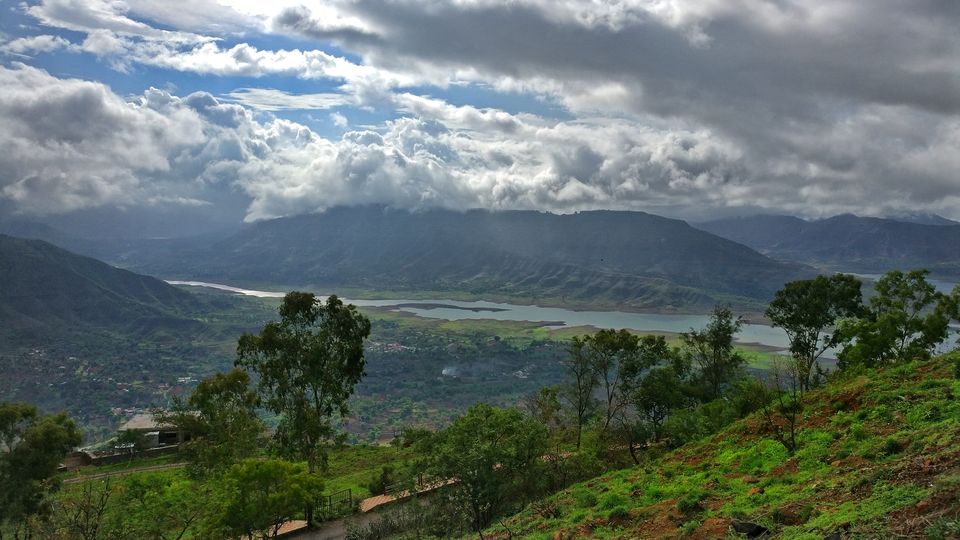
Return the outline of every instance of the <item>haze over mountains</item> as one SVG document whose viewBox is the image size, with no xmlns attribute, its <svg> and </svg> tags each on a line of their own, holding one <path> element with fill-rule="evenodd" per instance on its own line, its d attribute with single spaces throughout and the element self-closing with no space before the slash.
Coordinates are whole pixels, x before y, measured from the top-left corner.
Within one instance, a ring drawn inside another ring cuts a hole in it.
<svg viewBox="0 0 960 540">
<path fill-rule="evenodd" d="M 724 299 L 742 303 L 765 299 L 787 280 L 810 274 L 810 269 L 771 260 L 742 245 L 699 231 L 684 222 L 638 212 L 595 211 L 564 215 L 526 211 L 497 212 L 432 210 L 414 213 L 370 206 L 333 209 L 323 213 L 258 222 L 225 239 L 162 252 L 142 250 L 125 254 L 124 265 L 153 275 L 250 284 L 310 285 L 323 289 L 354 288 L 384 291 L 460 292 L 512 296 L 529 300 L 560 299 L 654 309 L 704 308 Z"/>
<path fill-rule="evenodd" d="M 960 223 L 935 216 L 914 216 L 910 221 L 856 216 L 847 214 L 814 221 L 806 221 L 796 217 L 777 215 L 766 215 L 718 220 L 697 224 L 701 229 L 751 247 L 776 259 L 815 265 L 827 269 L 873 273 L 880 273 L 895 269 L 927 268 L 935 275 L 951 278 L 960 277 Z"/>
<path fill-rule="evenodd" d="M 116 268 L 92 258 L 75 254 L 43 241 L 17 238 L 0 234 L 0 320 L 3 336 L 14 341 L 59 337 L 66 333 L 112 332 L 133 336 L 149 333 L 158 328 L 168 331 L 193 332 L 202 326 L 188 315 L 202 310 L 203 304 L 192 295 L 155 278 Z"/>
</svg>

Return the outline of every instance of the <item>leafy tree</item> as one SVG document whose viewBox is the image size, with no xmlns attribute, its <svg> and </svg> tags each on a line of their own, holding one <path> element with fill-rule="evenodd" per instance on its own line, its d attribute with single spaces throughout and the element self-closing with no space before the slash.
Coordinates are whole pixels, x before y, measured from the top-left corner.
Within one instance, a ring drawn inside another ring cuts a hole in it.
<svg viewBox="0 0 960 540">
<path fill-rule="evenodd" d="M 812 387 L 811 373 L 820 356 L 828 349 L 838 344 L 842 336 L 835 332 L 828 334 L 824 333 L 832 329 L 838 320 L 857 316 L 862 308 L 861 282 L 852 275 L 836 274 L 831 277 L 821 276 L 812 279 L 789 282 L 776 295 L 765 312 L 775 326 L 783 328 L 790 342 L 790 351 L 796 365 L 800 391 L 808 390 Z"/>
<path fill-rule="evenodd" d="M 843 321 L 838 331 L 845 343 L 837 358 L 842 369 L 856 364 L 870 367 L 919 358 L 928 358 L 935 347 L 948 337 L 950 319 L 957 319 L 957 303 L 960 293 L 945 295 L 937 291 L 926 279 L 927 270 L 915 270 L 905 274 L 899 271 L 888 272 L 875 283 L 875 294 L 870 300 L 864 316 Z"/>
<path fill-rule="evenodd" d="M 323 488 L 323 482 L 303 466 L 280 460 L 247 460 L 232 466 L 225 474 L 224 481 L 229 494 L 222 518 L 226 531 L 236 536 L 244 535 L 248 538 L 275 538 L 281 525 L 305 507 L 312 507 Z"/>
<path fill-rule="evenodd" d="M 192 476 L 201 477 L 212 471 L 221 470 L 244 458 L 255 455 L 265 427 L 255 411 L 259 401 L 256 391 L 251 389 L 249 375 L 243 369 L 235 369 L 227 373 L 219 373 L 200 382 L 187 401 L 174 407 L 174 412 L 165 419 L 189 433 L 192 439 L 183 445 L 182 452 L 191 462 L 189 469 Z"/>
<path fill-rule="evenodd" d="M 80 487 L 72 492 L 62 492 L 58 495 L 55 507 L 51 511 L 50 520 L 44 524 L 39 536 L 45 538 L 57 538 L 63 540 L 96 540 L 118 538 L 123 534 L 122 514 L 116 511 L 116 505 L 110 505 L 115 491 L 110 478 L 101 481 L 90 480 L 82 483 Z"/>
<path fill-rule="evenodd" d="M 70 450 L 81 443 L 81 435 L 74 422 L 64 413 L 40 417 L 35 407 L 21 403 L 2 402 L 0 406 L 0 528 L 9 523 L 13 525 L 15 537 L 19 536 L 22 528 L 25 536 L 30 536 L 29 527 L 24 525 L 33 516 L 45 517 L 49 508 L 48 496 L 59 486 L 55 476 L 58 466 Z"/>
<path fill-rule="evenodd" d="M 655 368 L 651 370 L 633 392 L 632 399 L 641 417 L 650 427 L 651 435 L 654 441 L 660 441 L 663 435 L 663 427 L 666 420 L 673 411 L 689 404 L 690 398 L 685 388 L 686 382 L 681 376 L 673 364 Z"/>
<path fill-rule="evenodd" d="M 311 293 L 291 292 L 286 295 L 279 310 L 281 321 L 267 323 L 258 335 L 244 335 L 240 338 L 236 363 L 259 375 L 259 391 L 264 407 L 281 416 L 274 438 L 283 456 L 307 460 L 309 471 L 313 472 L 325 462 L 325 445 L 333 436 L 332 418 L 334 414 L 347 415 L 347 401 L 365 372 L 363 341 L 370 334 L 370 322 L 351 305 L 345 305 L 335 296 L 330 296 L 324 304 Z"/>
<path fill-rule="evenodd" d="M 771 368 L 772 390 L 761 409 L 766 428 L 773 434 L 774 438 L 786 448 L 791 456 L 795 453 L 799 445 L 798 436 L 802 414 L 804 408 L 802 386 L 802 374 L 798 372 L 798 363 L 783 364 L 776 361 Z"/>
<path fill-rule="evenodd" d="M 628 403 L 625 389 L 631 385 L 631 381 L 647 366 L 640 365 L 642 360 L 639 337 L 624 330 L 608 330 L 599 330 L 595 335 L 585 337 L 590 351 L 590 356 L 603 396 L 603 414 L 601 431 L 606 431 L 617 416 Z"/>
<path fill-rule="evenodd" d="M 681 334 L 681 342 L 690 361 L 698 367 L 698 374 L 704 393 L 704 401 L 710 401 L 721 396 L 724 385 L 732 379 L 745 361 L 734 349 L 734 337 L 739 331 L 742 325 L 742 318 L 734 316 L 729 308 L 717 305 L 706 328 Z"/>
<path fill-rule="evenodd" d="M 207 537 L 224 536 L 218 533 L 216 519 L 220 512 L 219 505 L 220 501 L 209 486 L 169 473 L 149 473 L 132 475 L 124 478 L 118 496 L 118 503 L 124 513 L 122 520 L 125 535 L 129 537 L 156 540 L 178 540 L 190 537 Z"/>
<path fill-rule="evenodd" d="M 522 404 L 525 412 L 542 424 L 552 430 L 558 430 L 562 425 L 561 413 L 562 407 L 560 400 L 560 388 L 555 386 L 548 386 L 542 388 L 535 393 L 525 398 Z"/>
<path fill-rule="evenodd" d="M 598 383 L 598 377 L 591 356 L 590 343 L 587 336 L 582 337 L 574 336 L 571 341 L 568 357 L 564 364 L 568 382 L 563 387 L 563 396 L 570 405 L 576 428 L 576 449 L 580 449 L 582 438 L 583 428 L 596 406 L 596 401 L 593 395 Z"/>
<path fill-rule="evenodd" d="M 526 498 L 533 495 L 542 476 L 538 473 L 547 443 L 547 430 L 542 424 L 525 416 L 518 409 L 497 409 L 485 404 L 476 404 L 449 426 L 421 445 L 426 472 L 439 479 L 455 479 L 450 491 L 455 503 L 468 517 L 475 531 L 480 532 L 504 509 L 507 503 L 516 498 Z"/>
</svg>

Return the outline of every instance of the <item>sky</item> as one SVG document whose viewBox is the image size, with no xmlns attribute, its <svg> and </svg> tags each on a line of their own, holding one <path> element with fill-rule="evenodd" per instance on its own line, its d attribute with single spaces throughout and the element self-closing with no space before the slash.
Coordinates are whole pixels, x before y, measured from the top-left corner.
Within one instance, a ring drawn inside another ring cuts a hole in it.
<svg viewBox="0 0 960 540">
<path fill-rule="evenodd" d="M 338 205 L 377 204 L 406 209 L 443 208 L 531 209 L 564 213 L 592 209 L 638 210 L 692 220 L 760 213 L 783 213 L 815 218 L 850 212 L 862 215 L 933 213 L 960 219 L 960 3 L 955 0 L 336 0 L 328 2 L 233 0 L 41 0 L 0 4 L 0 216 L 179 232 L 319 211 Z"/>
</svg>

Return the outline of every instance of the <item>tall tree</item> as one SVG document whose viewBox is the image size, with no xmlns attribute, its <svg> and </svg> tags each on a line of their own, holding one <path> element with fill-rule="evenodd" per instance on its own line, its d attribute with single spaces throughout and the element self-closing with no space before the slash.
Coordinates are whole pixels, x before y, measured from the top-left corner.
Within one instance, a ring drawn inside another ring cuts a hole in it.
<svg viewBox="0 0 960 540">
<path fill-rule="evenodd" d="M 538 472 L 541 457 L 546 450 L 548 433 L 542 424 L 524 415 L 518 409 L 497 409 L 485 404 L 476 404 L 447 428 L 421 443 L 421 451 L 426 456 L 424 464 L 426 471 L 436 478 L 456 480 L 451 487 L 455 502 L 470 520 L 475 531 L 480 532 L 512 501 L 530 497 L 531 484 L 543 478 Z"/>
<path fill-rule="evenodd" d="M 724 306 L 716 306 L 706 328 L 681 334 L 681 339 L 686 355 L 698 369 L 698 376 L 704 389 L 703 400 L 708 401 L 720 397 L 724 385 L 731 380 L 744 362 L 744 358 L 734 351 L 734 338 L 742 326 L 742 318 L 734 316 L 731 310 Z"/>
<path fill-rule="evenodd" d="M 224 469 L 244 458 L 252 456 L 257 450 L 264 431 L 264 424 L 259 418 L 256 411 L 259 401 L 257 394 L 250 386 L 250 378 L 246 371 L 237 368 L 225 373 L 219 373 L 200 382 L 185 403 L 175 405 L 173 413 L 163 418 L 191 434 L 191 440 L 184 444 L 181 453 L 191 460 L 189 470 L 192 476 L 201 477 L 211 472 Z"/>
<path fill-rule="evenodd" d="M 842 335 L 831 331 L 839 319 L 858 316 L 862 308 L 861 282 L 853 276 L 840 274 L 829 276 L 818 276 L 812 279 L 789 282 L 778 292 L 766 310 L 766 314 L 775 326 L 783 328 L 790 342 L 790 351 L 794 361 L 800 392 L 809 390 L 813 383 L 812 372 L 820 356 L 828 349 L 839 344 Z"/>
<path fill-rule="evenodd" d="M 0 407 L 0 531 L 7 524 L 12 525 L 17 536 L 24 530 L 29 537 L 29 528 L 25 529 L 21 526 L 34 515 L 43 517 L 49 507 L 48 496 L 59 485 L 55 475 L 59 465 L 70 450 L 81 443 L 81 435 L 74 422 L 64 413 L 46 416 L 39 415 L 35 407 L 21 403 L 1 402 Z"/>
<path fill-rule="evenodd" d="M 940 294 L 926 279 L 928 270 L 915 270 L 910 272 L 890 271 L 875 283 L 875 295 L 871 297 L 866 312 L 861 318 L 844 320 L 838 330 L 845 343 L 838 356 L 841 368 L 856 365 L 874 366 L 920 358 L 928 358 L 936 346 L 948 337 L 950 319 L 956 319 L 959 292 L 949 295 Z"/>
<path fill-rule="evenodd" d="M 574 336 L 571 341 L 568 358 L 564 362 L 567 381 L 563 387 L 563 396 L 570 405 L 576 428 L 576 447 L 578 451 L 581 445 L 583 428 L 596 406 L 596 401 L 593 395 L 598 383 L 597 373 L 593 365 L 589 343 L 586 337 Z"/>
<path fill-rule="evenodd" d="M 263 405 L 281 417 L 274 438 L 282 455 L 305 460 L 311 473 L 325 463 L 325 445 L 333 436 L 332 418 L 335 414 L 346 415 L 348 399 L 363 375 L 365 366 L 363 343 L 370 333 L 370 322 L 351 305 L 345 305 L 335 296 L 330 296 L 324 304 L 311 293 L 291 292 L 286 295 L 279 310 L 281 321 L 267 323 L 258 335 L 244 335 L 240 338 L 236 363 L 259 375 L 259 391 Z"/>
<path fill-rule="evenodd" d="M 653 361 L 653 356 L 642 354 L 639 337 L 625 330 L 615 330 L 605 329 L 585 338 L 590 350 L 589 354 L 602 392 L 602 406 L 603 414 L 601 430 L 606 431 L 614 420 L 628 404 L 627 390 L 641 373 L 652 364 L 646 364 Z"/>
</svg>

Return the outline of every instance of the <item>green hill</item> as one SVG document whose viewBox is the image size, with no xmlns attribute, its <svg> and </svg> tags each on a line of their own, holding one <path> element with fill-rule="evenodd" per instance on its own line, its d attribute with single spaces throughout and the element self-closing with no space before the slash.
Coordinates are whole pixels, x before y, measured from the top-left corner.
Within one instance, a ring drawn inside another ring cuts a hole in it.
<svg viewBox="0 0 960 540">
<path fill-rule="evenodd" d="M 45 242 L 0 235 L 0 327 L 8 340 L 37 339 L 67 333 L 102 331 L 134 336 L 141 335 L 159 327 L 179 331 L 199 330 L 199 324 L 188 315 L 201 310 L 202 304 L 195 297 L 160 280 L 113 267 L 95 259 L 74 254 Z"/>
<path fill-rule="evenodd" d="M 953 363 L 947 358 L 912 363 L 846 377 L 808 395 L 798 451 L 793 457 L 764 431 L 760 415 L 751 416 L 706 439 L 669 452 L 638 467 L 617 471 L 573 486 L 505 521 L 515 535 L 530 538 L 555 539 L 578 538 L 737 538 L 730 530 L 733 520 L 762 527 L 779 539 L 863 538 L 960 538 L 960 354 L 953 352 Z M 503 539 L 503 526 L 496 526 L 489 533 Z"/>
<path fill-rule="evenodd" d="M 470 293 L 531 298 L 557 298 L 568 302 L 612 304 L 635 308 L 709 308 L 718 300 L 760 303 L 768 299 L 784 282 L 813 273 L 811 268 L 776 262 L 744 246 L 695 229 L 684 222 L 638 212 L 595 211 L 564 215 L 527 211 L 496 212 L 435 210 L 410 212 L 374 207 L 354 207 L 255 223 L 234 236 L 212 244 L 182 250 L 174 257 L 147 253 L 130 256 L 124 264 L 156 274 L 214 281 L 290 284 L 342 289 L 346 287 L 387 291 L 421 291 Z"/>
</svg>

